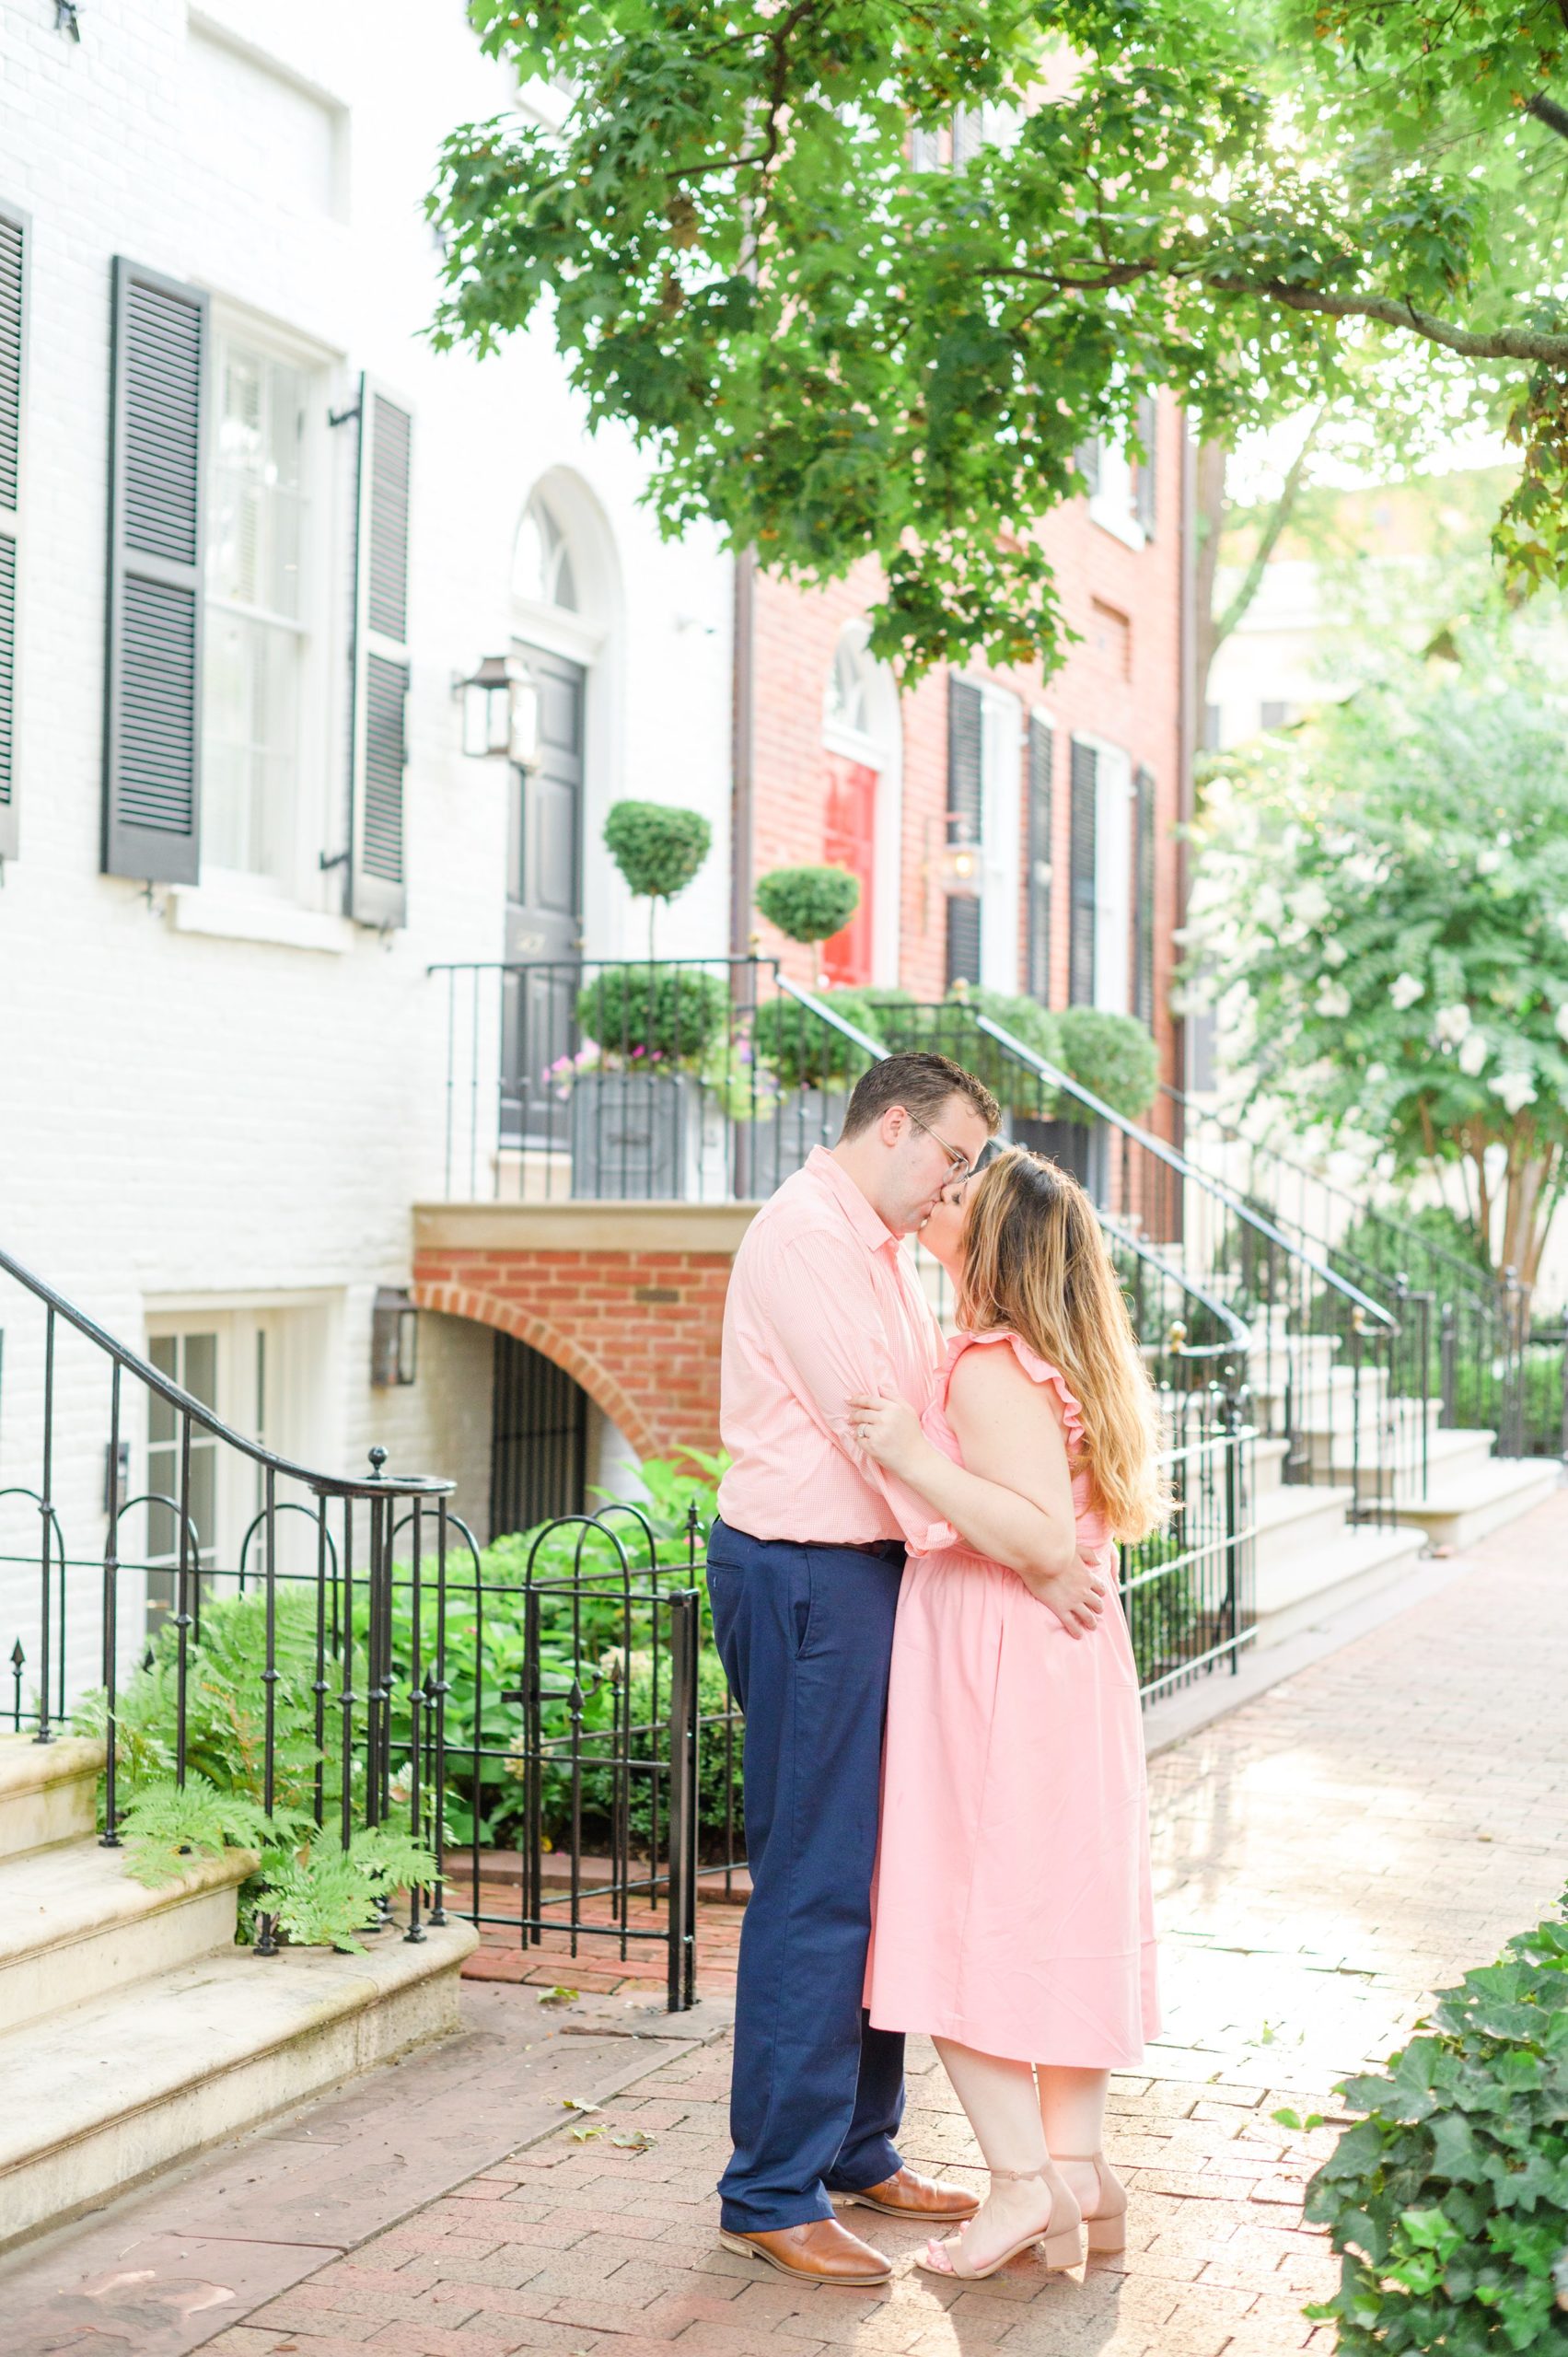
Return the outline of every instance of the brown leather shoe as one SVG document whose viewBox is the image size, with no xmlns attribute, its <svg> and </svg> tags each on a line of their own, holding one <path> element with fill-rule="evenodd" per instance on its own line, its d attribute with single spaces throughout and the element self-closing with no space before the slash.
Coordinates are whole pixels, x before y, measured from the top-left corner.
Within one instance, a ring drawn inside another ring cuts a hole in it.
<svg viewBox="0 0 1568 2357">
<path fill-rule="evenodd" d="M 836 2219 L 807 2222 L 784 2229 L 748 2234 L 720 2229 L 721 2247 L 741 2255 L 757 2258 L 793 2279 L 848 2286 L 877 2285 L 890 2280 L 891 2264 L 883 2255 L 857 2238 Z"/>
<path fill-rule="evenodd" d="M 893 2177 L 869 2188 L 836 2197 L 842 2200 L 860 2204 L 890 2216 L 924 2220 L 954 2221 L 970 2218 L 980 2207 L 979 2197 L 958 2185 L 926 2178 L 902 2165 Z"/>
</svg>

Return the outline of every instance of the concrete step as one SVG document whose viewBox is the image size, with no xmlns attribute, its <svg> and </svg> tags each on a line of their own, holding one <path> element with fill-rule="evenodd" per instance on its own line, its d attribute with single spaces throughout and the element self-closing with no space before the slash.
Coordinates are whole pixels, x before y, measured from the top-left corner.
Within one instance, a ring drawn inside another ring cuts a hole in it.
<svg viewBox="0 0 1568 2357">
<path fill-rule="evenodd" d="M 24 1734 L 0 1735 L 0 1861 L 93 1834 L 96 1825 L 97 1780 L 103 1764 L 103 1746 L 96 1740 L 66 1736 L 43 1745 Z"/>
<path fill-rule="evenodd" d="M 1423 1462 L 1419 1420 L 1404 1418 L 1393 1434 L 1382 1428 L 1363 1426 L 1361 1436 L 1361 1471 L 1363 1485 L 1387 1492 L 1397 1480 L 1401 1495 L 1422 1481 Z M 1430 1429 L 1425 1436 L 1424 1476 L 1426 1490 L 1460 1485 L 1493 1461 L 1491 1453 L 1496 1434 L 1481 1428 L 1457 1427 Z M 1351 1478 L 1353 1428 L 1348 1424 L 1324 1429 L 1307 1427 L 1314 1479 Z"/>
<path fill-rule="evenodd" d="M 1394 1510 L 1400 1522 L 1414 1528 L 1432 1545 L 1461 1550 L 1543 1502 L 1562 1484 L 1563 1469 L 1556 1458 L 1491 1458 L 1480 1466 L 1470 1465 L 1429 1481 L 1424 1498 L 1396 1504 Z"/>
<path fill-rule="evenodd" d="M 128 1875 L 123 1852 L 104 1849 L 92 1838 L 0 1862 L 0 2032 L 6 2032 L 129 1983 L 191 1962 L 235 1940 L 238 1888 L 254 1864 L 250 1852 L 234 1850 L 217 1858 L 192 1857 L 179 1880 L 152 1890 L 144 1887 Z"/>
<path fill-rule="evenodd" d="M 1270 1562 L 1260 1547 L 1255 1562 L 1256 1644 L 1261 1649 L 1278 1643 L 1354 1604 L 1358 1604 L 1410 1573 L 1424 1546 L 1424 1534 L 1399 1525 L 1380 1529 L 1350 1525 L 1322 1550 L 1303 1550 Z"/>
<path fill-rule="evenodd" d="M 270 1960 L 233 1946 L 0 2037 L 0 2082 L 7 2095 L 0 2118 L 0 2245 L 15 2243 L 347 2077 L 458 2028 L 459 1968 L 479 1942 L 471 1924 L 436 1927 L 417 1945 L 390 1929 L 363 1956 L 291 1949 Z"/>
<path fill-rule="evenodd" d="M 1257 1531 L 1256 1562 L 1271 1575 L 1299 1554 L 1308 1553 L 1318 1559 L 1326 1557 L 1347 1533 L 1346 1515 L 1354 1499 L 1351 1487 L 1294 1484 L 1279 1486 L 1256 1497 L 1253 1515 Z"/>
<path fill-rule="evenodd" d="M 1288 1442 L 1282 1436 L 1271 1436 L 1260 1432 L 1253 1444 L 1253 1497 L 1259 1501 L 1283 1486 L 1283 1461 L 1288 1451 Z"/>
</svg>

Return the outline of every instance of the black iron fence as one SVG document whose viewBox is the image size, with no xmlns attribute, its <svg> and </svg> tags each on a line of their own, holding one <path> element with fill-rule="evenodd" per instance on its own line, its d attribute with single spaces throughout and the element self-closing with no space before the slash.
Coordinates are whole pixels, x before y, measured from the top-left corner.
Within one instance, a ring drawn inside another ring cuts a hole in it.
<svg viewBox="0 0 1568 2357">
<path fill-rule="evenodd" d="M 745 1201 L 763 1198 L 805 1161 L 814 1145 L 835 1143 L 853 1084 L 882 1050 L 845 1015 L 788 981 L 775 959 L 744 958 L 544 961 L 434 966 L 445 988 L 447 1050 L 444 1185 L 447 1200 Z"/>
<path fill-rule="evenodd" d="M 1425 1350 L 1428 1397 L 1437 1399 L 1439 1427 L 1491 1430 L 1498 1457 L 1568 1456 L 1568 1313 L 1541 1314 L 1511 1268 L 1497 1275 L 1456 1250 L 1441 1231 L 1454 1226 L 1438 1213 L 1406 1217 L 1376 1203 L 1272 1141 L 1261 1139 L 1189 1095 L 1167 1087 L 1162 1093 L 1175 1111 L 1186 1156 L 1219 1178 L 1300 1247 L 1328 1263 L 1365 1295 L 1378 1300 L 1406 1329 L 1416 1317 L 1410 1350 Z"/>
<path fill-rule="evenodd" d="M 285 1939 L 332 1935 L 300 1921 L 312 1873 L 325 1891 L 362 1888 L 339 1931 L 419 1940 L 455 1915 L 535 1956 L 534 1978 L 611 1966 L 660 1984 L 672 2009 L 693 2001 L 698 1896 L 743 1897 L 742 1728 L 711 1640 L 697 1510 L 662 1541 L 640 1507 L 618 1504 L 482 1549 L 450 1505 L 448 1483 L 389 1476 L 378 1449 L 365 1479 L 322 1476 L 250 1442 L 6 1254 L 0 1260 L 15 1295 L 7 1305 L 7 1457 L 36 1449 L 36 1476 L 0 1490 L 0 1580 L 12 1630 L 9 1729 L 41 1744 L 88 1732 L 102 1745 L 102 1843 L 136 1840 L 148 1797 L 159 1800 L 165 1840 L 204 1841 L 219 1825 L 264 1852 L 246 1910 L 257 1953 L 274 1955 Z M 1161 1394 L 1177 1512 L 1168 1529 L 1124 1554 L 1120 1586 L 1146 1698 L 1235 1664 L 1251 1636 L 1251 1428 L 1232 1364 L 1216 1375 L 1232 1334 L 1191 1350 Z M 96 1461 L 110 1469 L 93 1548 L 74 1550 L 66 1532 L 85 1505 L 83 1470 Z M 175 1475 L 166 1490 L 142 1480 L 151 1431 L 173 1423 Z M 261 1483 L 261 1504 L 224 1527 L 225 1465 Z M 195 1450 L 212 1446 L 221 1468 L 205 1486 L 192 1479 Z"/>
</svg>

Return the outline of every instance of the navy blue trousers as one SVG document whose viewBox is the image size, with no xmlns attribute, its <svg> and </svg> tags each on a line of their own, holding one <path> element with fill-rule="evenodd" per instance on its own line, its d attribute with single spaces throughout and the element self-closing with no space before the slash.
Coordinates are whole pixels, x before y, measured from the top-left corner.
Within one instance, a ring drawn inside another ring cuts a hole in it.
<svg viewBox="0 0 1568 2357">
<path fill-rule="evenodd" d="M 872 2029 L 862 2004 L 879 1808 L 880 1767 L 895 1614 L 905 1554 L 900 1543 L 869 1551 L 757 1540 L 717 1521 L 709 1544 L 708 1576 L 715 1638 L 732 1690 L 745 1714 L 745 1822 L 752 1895 L 744 1914 L 739 1953 L 730 2124 L 735 2154 L 720 2182 L 722 2223 L 732 2231 L 766 2232 L 832 2215 L 829 2190 L 858 2190 L 889 2177 L 901 2165 L 893 2141 L 903 2109 L 903 2034 Z"/>
</svg>

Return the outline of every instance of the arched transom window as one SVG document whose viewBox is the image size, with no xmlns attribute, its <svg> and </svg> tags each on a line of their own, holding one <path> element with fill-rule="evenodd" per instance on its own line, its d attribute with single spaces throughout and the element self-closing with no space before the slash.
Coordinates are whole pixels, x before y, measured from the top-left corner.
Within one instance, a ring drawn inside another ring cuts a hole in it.
<svg viewBox="0 0 1568 2357">
<path fill-rule="evenodd" d="M 876 718 L 872 700 L 878 676 L 877 667 L 867 651 L 863 635 L 852 627 L 840 635 L 825 693 L 824 720 L 829 726 L 857 737 L 871 737 L 876 734 Z"/>
<path fill-rule="evenodd" d="M 537 493 L 529 503 L 517 534 L 514 562 L 513 588 L 518 598 L 575 613 L 580 607 L 569 541 L 544 497 Z"/>
</svg>

